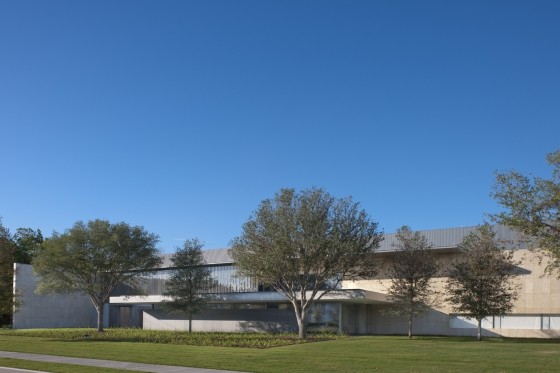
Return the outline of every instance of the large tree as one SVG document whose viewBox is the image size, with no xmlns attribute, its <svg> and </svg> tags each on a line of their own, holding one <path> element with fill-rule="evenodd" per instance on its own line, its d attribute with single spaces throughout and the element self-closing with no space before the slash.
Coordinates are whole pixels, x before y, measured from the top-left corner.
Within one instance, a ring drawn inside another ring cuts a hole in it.
<svg viewBox="0 0 560 373">
<path fill-rule="evenodd" d="M 138 226 L 132 227 L 125 223 L 118 223 L 114 224 L 104 220 L 94 220 L 86 223 L 80 221 L 62 234 L 54 232 L 51 238 L 44 242 L 42 250 L 36 255 L 33 261 L 35 271 L 39 278 L 38 293 L 78 292 L 89 296 L 98 313 L 97 330 L 103 332 L 103 306 L 108 300 L 111 292 L 116 285 L 120 283 L 136 288 L 138 277 L 162 263 L 156 247 L 159 238 Z"/>
<path fill-rule="evenodd" d="M 164 301 L 164 305 L 172 309 L 186 313 L 188 317 L 189 323 L 188 330 L 192 332 L 192 319 L 194 315 L 202 311 L 206 305 L 206 299 L 203 293 L 209 284 L 211 277 L 211 272 L 209 268 L 205 266 L 206 263 L 203 256 L 202 250 L 203 244 L 197 239 L 185 240 L 182 248 L 178 248 L 171 258 L 174 268 L 173 273 L 167 281 L 165 285 L 166 291 L 164 295 L 169 296 L 170 300 Z"/>
<path fill-rule="evenodd" d="M 511 280 L 515 273 L 515 265 L 512 252 L 503 249 L 498 243 L 492 228 L 488 223 L 480 226 L 473 232 L 466 236 L 459 246 L 460 252 L 460 259 L 452 264 L 446 289 L 448 293 L 447 300 L 452 304 L 455 311 L 466 314 L 467 317 L 477 320 L 477 340 L 481 341 L 481 328 L 482 320 L 489 316 L 501 316 L 512 310 L 513 302 L 517 297 L 517 290 L 515 285 Z"/>
<path fill-rule="evenodd" d="M 408 323 L 408 337 L 412 338 L 413 319 L 426 313 L 430 306 L 434 305 L 436 292 L 431 286 L 430 281 L 436 274 L 438 270 L 438 266 L 427 239 L 419 232 L 413 232 L 408 226 L 402 226 L 396 233 L 395 251 L 392 257 L 391 265 L 388 269 L 388 276 L 392 280 L 388 292 L 393 303 L 389 310 L 391 314 L 407 317 Z"/>
<path fill-rule="evenodd" d="M 12 317 L 14 305 L 13 278 L 13 271 L 14 245 L 9 230 L 2 225 L 2 222 L 0 218 L 0 327 L 4 325 L 10 325 L 12 321 Z"/>
<path fill-rule="evenodd" d="M 540 248 L 549 254 L 551 261 L 547 268 L 548 272 L 560 271 L 560 150 L 547 155 L 547 161 L 552 167 L 552 177 L 548 179 L 538 177 L 530 178 L 514 171 L 496 173 L 493 197 L 507 210 L 492 216 L 495 221 L 506 225 L 531 237 L 536 238 Z"/>
<path fill-rule="evenodd" d="M 312 304 L 338 287 L 343 279 L 354 279 L 374 276 L 377 270 L 373 254 L 383 237 L 366 212 L 350 198 L 337 199 L 322 189 L 312 188 L 297 193 L 294 189 L 281 189 L 273 198 L 262 201 L 257 209 L 243 226 L 241 235 L 233 240 L 230 252 L 241 274 L 254 278 L 264 285 L 270 286 L 285 295 L 293 306 L 301 338 L 306 338 L 306 314 Z"/>
</svg>

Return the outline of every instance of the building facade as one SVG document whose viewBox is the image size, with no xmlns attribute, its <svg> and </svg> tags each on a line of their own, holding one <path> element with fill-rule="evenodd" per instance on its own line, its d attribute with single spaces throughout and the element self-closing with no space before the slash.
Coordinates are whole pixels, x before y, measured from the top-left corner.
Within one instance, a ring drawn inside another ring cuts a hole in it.
<svg viewBox="0 0 560 373">
<path fill-rule="evenodd" d="M 253 279 L 239 275 L 227 249 L 202 251 L 213 279 L 205 291 L 209 301 L 207 310 L 193 317 L 193 331 L 297 331 L 297 325 L 291 305 L 282 294 L 263 287 Z M 489 317 L 483 324 L 483 335 L 494 336 L 550 338 L 560 336 L 560 279 L 544 273 L 546 262 L 537 250 L 530 250 L 518 234 L 500 226 L 495 226 L 497 238 L 508 244 L 518 262 L 515 279 L 520 294 L 510 315 Z M 325 329 L 352 334 L 407 334 L 407 320 L 386 316 L 385 311 L 392 303 L 386 294 L 391 282 L 384 274 L 393 259 L 395 234 L 387 234 L 377 253 L 382 269 L 376 278 L 351 282 L 343 282 L 341 287 L 326 295 L 307 313 L 308 329 Z M 170 255 L 164 255 L 164 265 L 141 280 L 142 294 L 125 287 L 117 288 L 106 307 L 104 324 L 110 327 L 141 327 L 147 329 L 187 330 L 189 324 L 184 315 L 168 313 L 161 303 L 164 297 L 166 279 L 172 274 Z M 14 315 L 14 328 L 95 326 L 95 311 L 88 298 L 80 295 L 34 295 L 36 281 L 29 265 L 16 265 L 14 288 L 23 301 L 23 305 Z M 454 314 L 450 305 L 441 301 L 424 316 L 415 320 L 413 334 L 418 335 L 476 335 L 476 322 L 462 315 Z M 458 243 L 477 227 L 467 227 L 425 231 L 421 232 L 430 243 L 439 263 L 444 267 L 458 258 Z M 445 276 L 433 279 L 433 287 L 443 293 L 446 280 Z"/>
</svg>

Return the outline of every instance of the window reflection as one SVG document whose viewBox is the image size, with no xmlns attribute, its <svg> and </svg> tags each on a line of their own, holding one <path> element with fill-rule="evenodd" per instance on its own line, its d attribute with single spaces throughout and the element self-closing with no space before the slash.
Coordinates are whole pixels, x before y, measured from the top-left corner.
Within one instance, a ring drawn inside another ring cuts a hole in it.
<svg viewBox="0 0 560 373">
<path fill-rule="evenodd" d="M 226 293 L 249 292 L 255 292 L 259 291 L 258 282 L 251 278 L 238 275 L 234 265 L 222 265 L 218 266 L 208 266 L 211 272 L 211 279 L 206 286 L 202 293 Z M 150 273 L 149 275 L 141 277 L 137 283 L 137 290 L 128 286 L 120 285 L 113 291 L 113 295 L 162 295 L 166 292 L 165 285 L 166 281 L 173 275 L 175 269 L 161 269 Z"/>
</svg>

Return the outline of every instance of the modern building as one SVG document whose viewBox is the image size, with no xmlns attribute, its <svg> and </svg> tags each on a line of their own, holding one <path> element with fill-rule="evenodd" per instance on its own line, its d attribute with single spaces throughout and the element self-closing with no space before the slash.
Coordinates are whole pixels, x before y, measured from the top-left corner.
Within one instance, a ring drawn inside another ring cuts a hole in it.
<svg viewBox="0 0 560 373">
<path fill-rule="evenodd" d="M 276 331 L 297 330 L 295 316 L 290 304 L 282 294 L 263 287 L 253 279 L 239 275 L 227 249 L 203 251 L 213 279 L 206 292 L 209 299 L 208 309 L 193 318 L 193 330 L 222 331 Z M 546 260 L 535 250 L 529 249 L 519 234 L 500 226 L 495 226 L 497 238 L 508 243 L 519 263 L 514 281 L 519 289 L 519 296 L 511 313 L 505 316 L 491 316 L 483 324 L 483 335 L 494 336 L 550 338 L 560 336 L 560 280 L 545 273 Z M 386 316 L 384 311 L 391 304 L 386 292 L 391 283 L 382 270 L 376 278 L 351 282 L 343 282 L 340 288 L 324 296 L 308 313 L 308 327 L 334 330 L 351 334 L 407 334 L 407 320 Z M 141 296 L 125 286 L 117 288 L 105 308 L 105 326 L 187 330 L 188 322 L 183 315 L 169 313 L 161 306 L 166 280 L 172 272 L 170 255 L 164 255 L 164 264 L 142 280 L 143 291 Z M 81 295 L 34 295 L 36 280 L 29 265 L 16 264 L 14 287 L 23 301 L 23 305 L 14 315 L 14 328 L 96 326 L 96 313 L 88 298 Z M 476 322 L 453 312 L 451 306 L 441 302 L 425 316 L 414 321 L 414 335 L 476 335 Z M 458 257 L 458 243 L 476 227 L 421 231 L 431 244 L 438 261 L 445 267 Z M 377 253 L 382 267 L 387 268 L 393 259 L 395 234 L 386 234 Z M 447 278 L 441 277 L 433 280 L 434 288 L 443 291 Z"/>
</svg>

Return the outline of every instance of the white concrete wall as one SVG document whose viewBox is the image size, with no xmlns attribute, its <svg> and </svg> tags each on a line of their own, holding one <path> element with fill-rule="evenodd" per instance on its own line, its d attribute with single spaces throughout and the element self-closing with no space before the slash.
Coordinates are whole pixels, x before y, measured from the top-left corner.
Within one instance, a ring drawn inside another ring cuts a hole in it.
<svg viewBox="0 0 560 373">
<path fill-rule="evenodd" d="M 192 327 L 193 331 L 248 332 L 264 332 L 297 331 L 297 326 L 293 310 L 286 310 L 265 309 L 261 310 L 209 310 L 199 315 L 193 316 Z M 143 311 L 143 328 L 157 330 L 188 330 L 188 321 L 185 316 L 180 315 L 170 314 L 162 310 Z"/>
<path fill-rule="evenodd" d="M 16 264 L 16 270 L 14 278 L 14 288 L 23 304 L 14 314 L 13 319 L 13 326 L 15 329 L 38 328 L 77 327 L 95 327 L 97 322 L 97 314 L 90 300 L 87 296 L 76 294 L 58 294 L 38 295 L 34 293 L 37 285 L 37 277 L 33 274 L 31 265 L 20 264 Z"/>
<path fill-rule="evenodd" d="M 504 324 L 497 324 L 485 328 L 483 335 L 495 336 L 541 338 L 560 338 L 560 318 L 560 278 L 545 273 L 544 269 L 548 262 L 546 256 L 537 250 L 531 250 L 521 249 L 514 252 L 514 258 L 518 263 L 518 274 L 514 279 L 518 292 L 518 297 L 510 314 L 510 319 L 516 319 L 517 325 L 510 320 L 504 320 Z M 343 312 L 343 329 L 350 334 L 407 334 L 407 319 L 384 316 L 379 305 L 355 305 L 345 305 Z M 440 277 L 432 280 L 434 290 L 439 291 L 440 302 L 424 317 L 414 320 L 413 334 L 471 336 L 476 335 L 476 328 L 460 328 L 451 326 L 450 314 L 454 313 L 451 305 L 441 300 L 445 298 L 446 277 Z M 377 278 L 343 283 L 343 288 L 358 288 L 383 293 L 387 293 L 391 281 L 384 275 L 392 262 L 391 256 L 385 256 L 380 274 Z M 458 253 L 444 253 L 437 256 L 440 265 L 444 268 L 457 258 Z M 535 324 L 534 318 L 543 318 Z M 364 312 L 368 314 L 364 319 Z"/>
</svg>

